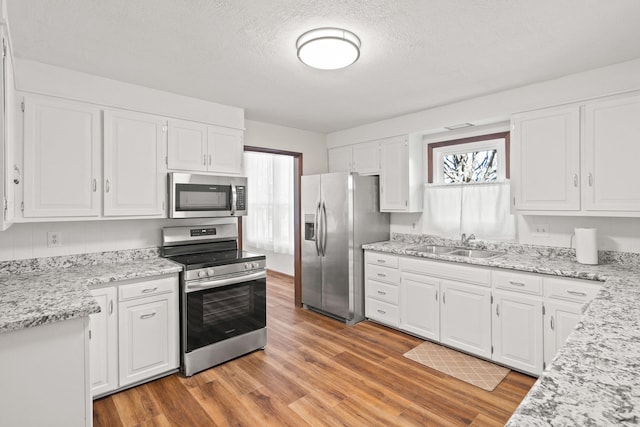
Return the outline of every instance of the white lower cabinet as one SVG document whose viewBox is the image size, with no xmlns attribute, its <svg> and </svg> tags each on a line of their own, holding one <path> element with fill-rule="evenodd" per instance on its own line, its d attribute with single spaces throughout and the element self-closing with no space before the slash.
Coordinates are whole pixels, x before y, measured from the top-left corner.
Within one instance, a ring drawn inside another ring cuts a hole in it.
<svg viewBox="0 0 640 427">
<path fill-rule="evenodd" d="M 543 311 L 543 303 L 540 297 L 522 295 L 509 292 L 493 291 L 493 307 L 492 332 L 493 352 L 492 359 L 498 362 L 535 375 L 541 374 L 543 369 L 543 333 L 542 329 Z"/>
<path fill-rule="evenodd" d="M 564 343 L 569 335 L 580 320 L 582 313 L 583 304 L 547 300 L 545 304 L 544 329 L 544 361 L 545 365 L 551 362 L 558 350 Z"/>
<path fill-rule="evenodd" d="M 178 275 L 169 275 L 147 279 L 126 281 L 110 287 L 95 289 L 91 291 L 101 307 L 102 312 L 91 315 L 90 369 L 92 395 L 96 398 L 127 386 L 147 380 L 177 369 L 179 365 Z"/>
<path fill-rule="evenodd" d="M 440 340 L 440 313 L 439 302 L 440 280 L 436 278 L 427 276 L 408 273 L 402 273 L 401 278 L 400 328 L 425 338 L 437 341 Z"/>
<path fill-rule="evenodd" d="M 491 358 L 491 290 L 480 286 L 446 280 L 441 280 L 441 303 L 440 307 L 441 313 L 441 342 L 464 351 L 487 358 Z"/>
</svg>

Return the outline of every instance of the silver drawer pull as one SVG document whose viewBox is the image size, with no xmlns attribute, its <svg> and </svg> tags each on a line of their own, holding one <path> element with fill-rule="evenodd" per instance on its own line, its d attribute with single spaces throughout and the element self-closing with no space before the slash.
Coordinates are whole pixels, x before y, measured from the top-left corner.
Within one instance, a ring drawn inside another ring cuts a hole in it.
<svg viewBox="0 0 640 427">
<path fill-rule="evenodd" d="M 379 309 L 377 309 L 377 312 L 381 314 L 386 314 L 386 311 Z"/>
<path fill-rule="evenodd" d="M 142 290 L 141 292 L 144 293 L 150 293 L 155 291 L 159 288 L 155 287 L 153 288 L 147 288 Z"/>
<path fill-rule="evenodd" d="M 154 317 L 156 314 L 156 312 L 153 312 L 153 313 L 142 315 L 141 314 L 140 319 L 148 319 Z"/>
<path fill-rule="evenodd" d="M 386 277 L 386 274 L 381 273 L 377 273 L 377 276 L 382 277 Z"/>
<path fill-rule="evenodd" d="M 552 315 L 550 318 L 550 326 L 551 330 L 555 330 L 554 318 Z"/>
<path fill-rule="evenodd" d="M 578 291 L 568 290 L 567 289 L 567 293 L 575 296 L 586 297 L 587 295 L 586 293 Z"/>
<path fill-rule="evenodd" d="M 510 280 L 509 283 L 510 284 L 516 286 L 524 287 L 525 285 L 524 283 Z"/>
<path fill-rule="evenodd" d="M 386 295 L 386 292 L 378 290 L 377 293 L 381 295 Z"/>
<path fill-rule="evenodd" d="M 386 261 L 382 259 L 377 259 L 378 264 L 379 263 L 384 263 L 382 264 L 386 263 Z"/>
</svg>

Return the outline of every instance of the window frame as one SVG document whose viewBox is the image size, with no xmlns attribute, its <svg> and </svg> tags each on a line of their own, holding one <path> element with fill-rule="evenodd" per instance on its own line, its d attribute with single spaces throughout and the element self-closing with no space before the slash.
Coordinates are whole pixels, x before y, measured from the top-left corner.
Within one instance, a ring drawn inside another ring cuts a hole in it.
<svg viewBox="0 0 640 427">
<path fill-rule="evenodd" d="M 427 158 L 428 164 L 427 183 L 431 184 L 434 183 L 434 171 L 442 171 L 442 165 L 435 167 L 435 160 L 441 159 L 445 155 L 464 152 L 470 152 L 462 147 L 454 148 L 463 145 L 469 145 L 473 144 L 472 150 L 480 150 L 484 149 L 495 148 L 495 144 L 487 144 L 483 146 L 482 142 L 499 139 L 504 139 L 504 147 L 502 148 L 504 161 L 504 179 L 510 179 L 510 131 L 504 131 L 489 134 L 431 143 L 427 143 Z M 460 185 L 460 183 L 455 183 L 447 184 L 439 181 L 435 183 L 446 185 Z M 500 156 L 500 148 L 498 148 L 498 153 Z"/>
</svg>

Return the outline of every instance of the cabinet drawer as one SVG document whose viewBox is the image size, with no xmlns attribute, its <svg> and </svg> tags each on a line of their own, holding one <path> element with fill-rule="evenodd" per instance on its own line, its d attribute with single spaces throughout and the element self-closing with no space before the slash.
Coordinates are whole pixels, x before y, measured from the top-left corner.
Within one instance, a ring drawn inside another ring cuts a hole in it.
<svg viewBox="0 0 640 427">
<path fill-rule="evenodd" d="M 366 266 L 366 271 L 367 279 L 372 279 L 389 283 L 395 284 L 399 284 L 399 270 L 387 267 L 383 267 L 376 265 L 372 265 L 370 264 Z"/>
<path fill-rule="evenodd" d="M 556 278 L 544 278 L 545 288 L 545 296 L 578 302 L 587 302 L 594 298 L 602 287 L 598 282 L 593 282 L 593 283 L 576 280 Z"/>
<path fill-rule="evenodd" d="M 124 285 L 119 287 L 119 300 L 122 301 L 138 298 L 173 292 L 177 291 L 177 278 L 174 276 L 142 281 L 141 282 Z"/>
<path fill-rule="evenodd" d="M 404 272 L 411 272 L 449 279 L 472 283 L 484 286 L 490 286 L 491 271 L 487 268 L 469 266 L 462 263 L 458 263 L 443 261 L 433 261 L 412 257 L 405 257 L 400 259 L 400 270 Z"/>
<path fill-rule="evenodd" d="M 513 272 L 509 271 L 493 271 L 492 276 L 492 283 L 494 288 L 538 295 L 542 295 L 543 291 L 543 279 L 539 276 Z"/>
<path fill-rule="evenodd" d="M 383 301 L 393 304 L 399 304 L 399 297 L 398 286 L 384 283 L 374 280 L 368 279 L 366 285 L 366 296 L 372 298 Z"/>
<path fill-rule="evenodd" d="M 396 327 L 399 325 L 399 311 L 398 306 L 394 305 L 371 298 L 366 298 L 366 317 Z"/>
<path fill-rule="evenodd" d="M 366 263 L 371 264 L 389 267 L 392 268 L 398 268 L 398 257 L 394 255 L 391 255 L 378 252 L 372 252 L 366 251 Z"/>
</svg>

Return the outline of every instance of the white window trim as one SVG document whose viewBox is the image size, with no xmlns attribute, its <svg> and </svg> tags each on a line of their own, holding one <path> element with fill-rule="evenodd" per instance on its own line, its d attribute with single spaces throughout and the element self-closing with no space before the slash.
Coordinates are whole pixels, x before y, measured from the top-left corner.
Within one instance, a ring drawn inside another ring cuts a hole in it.
<svg viewBox="0 0 640 427">
<path fill-rule="evenodd" d="M 441 147 L 433 149 L 433 159 L 434 165 L 430 165 L 433 169 L 433 184 L 450 185 L 460 185 L 460 183 L 444 183 L 443 164 L 443 158 L 448 155 L 460 153 L 467 153 L 475 151 L 486 151 L 496 149 L 498 165 L 497 172 L 497 181 L 504 181 L 506 177 L 506 172 L 505 165 L 506 161 L 505 154 L 505 139 L 495 139 L 493 140 L 480 141 Z"/>
</svg>

